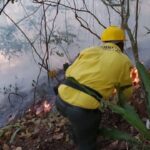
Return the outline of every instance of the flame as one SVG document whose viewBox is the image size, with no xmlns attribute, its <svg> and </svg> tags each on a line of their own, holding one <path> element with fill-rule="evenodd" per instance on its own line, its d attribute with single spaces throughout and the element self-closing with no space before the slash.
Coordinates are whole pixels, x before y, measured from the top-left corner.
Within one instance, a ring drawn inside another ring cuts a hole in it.
<svg viewBox="0 0 150 150">
<path fill-rule="evenodd" d="M 43 105 L 44 111 L 45 112 L 49 112 L 51 110 L 52 106 L 51 107 L 50 103 L 47 102 L 49 101 L 44 101 Z"/>
<path fill-rule="evenodd" d="M 50 103 L 46 100 L 40 104 L 35 106 L 34 108 L 35 110 L 35 114 L 38 115 L 39 115 L 50 112 L 52 108 L 52 104 Z"/>
<path fill-rule="evenodd" d="M 138 73 L 138 69 L 137 71 L 136 67 L 135 67 L 131 69 L 130 76 L 131 77 L 133 86 L 134 86 L 138 85 L 140 81 Z"/>
<path fill-rule="evenodd" d="M 117 93 L 117 89 L 115 87 L 112 94 L 113 95 L 115 95 Z"/>
<path fill-rule="evenodd" d="M 139 86 L 140 78 L 139 80 L 138 69 L 137 71 L 136 67 L 132 67 L 134 68 L 131 68 L 130 75 L 131 81 L 132 79 L 132 84 L 134 88 L 139 88 L 140 84 Z M 117 90 L 115 87 L 112 92 L 112 97 L 113 97 L 117 94 Z"/>
</svg>

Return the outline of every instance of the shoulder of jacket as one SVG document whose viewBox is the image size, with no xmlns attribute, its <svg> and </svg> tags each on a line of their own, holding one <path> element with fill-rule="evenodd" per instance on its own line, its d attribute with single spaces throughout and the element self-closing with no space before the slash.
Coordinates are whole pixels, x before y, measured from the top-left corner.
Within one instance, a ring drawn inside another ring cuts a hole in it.
<svg viewBox="0 0 150 150">
<path fill-rule="evenodd" d="M 121 55 L 122 55 L 124 62 L 125 63 L 132 67 L 133 67 L 133 66 L 132 62 L 126 54 L 122 53 Z"/>
<path fill-rule="evenodd" d="M 100 47 L 104 50 L 111 51 L 115 51 L 121 53 L 121 50 L 116 44 L 112 43 L 105 43 Z"/>
<path fill-rule="evenodd" d="M 97 50 L 101 49 L 101 47 L 99 46 L 94 46 L 87 48 L 83 49 L 80 53 L 84 53 L 85 52 Z"/>
</svg>

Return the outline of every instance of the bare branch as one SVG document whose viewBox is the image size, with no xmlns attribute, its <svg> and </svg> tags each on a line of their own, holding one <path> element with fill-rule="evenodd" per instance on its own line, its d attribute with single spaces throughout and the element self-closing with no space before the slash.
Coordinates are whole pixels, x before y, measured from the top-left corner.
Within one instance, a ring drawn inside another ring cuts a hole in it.
<svg viewBox="0 0 150 150">
<path fill-rule="evenodd" d="M 62 0 L 58 0 L 58 3 L 56 12 L 55 16 L 53 20 L 51 32 L 50 33 L 48 37 L 47 29 L 48 25 L 47 27 L 46 11 L 47 10 L 49 6 L 46 8 L 45 7 L 44 3 L 42 4 L 43 6 L 43 16 L 41 22 L 43 19 L 44 23 L 45 36 L 45 40 L 46 50 L 44 56 L 42 60 L 42 64 L 38 63 L 40 65 L 40 69 L 39 74 L 38 74 L 36 83 L 34 91 L 34 98 L 33 105 L 35 104 L 36 92 L 39 79 L 42 69 L 43 67 L 46 71 L 47 69 L 47 74 L 48 74 L 49 68 L 48 62 L 49 58 L 49 43 L 54 29 L 55 21 L 57 17 L 59 8 L 59 2 Z M 48 75 L 48 81 L 49 82 L 50 82 L 49 77 Z M 42 30 L 40 30 L 41 35 L 42 34 Z M 42 21 L 41 23 L 41 29 L 42 27 Z M 46 57 L 46 61 L 44 64 L 45 59 Z"/>
<path fill-rule="evenodd" d="M 106 6 L 108 14 L 109 18 L 108 16 L 109 24 L 110 26 L 111 24 L 111 18 L 109 8 L 110 7 Z"/>
<path fill-rule="evenodd" d="M 132 48 L 135 60 L 136 61 L 140 60 L 139 59 L 138 52 L 138 48 L 137 43 L 134 38 L 131 30 L 128 25 L 127 23 L 126 26 L 127 27 L 125 27 L 129 37 Z"/>
<path fill-rule="evenodd" d="M 137 39 L 138 27 L 138 23 L 139 13 L 138 15 L 139 9 L 139 0 L 136 0 L 136 10 L 135 23 L 135 39 L 137 43 Z"/>
<path fill-rule="evenodd" d="M 7 0 L 7 1 L 4 5 L 2 9 L 0 11 L 0 16 L 1 14 L 4 10 L 7 5 L 9 4 L 10 0 Z"/>
<path fill-rule="evenodd" d="M 88 24 L 83 18 L 79 17 L 77 13 L 76 4 L 74 0 L 73 0 L 74 4 L 74 9 L 75 7 L 74 11 L 75 10 L 74 14 L 75 12 L 75 17 L 79 23 L 80 23 L 81 27 L 85 28 L 87 30 L 99 39 L 100 39 L 99 35 L 98 35 L 91 30 Z M 87 7 L 86 6 L 86 8 L 87 8 Z M 86 9 L 86 11 L 87 11 L 87 10 Z M 84 24 L 85 24 L 85 25 L 84 26 Z"/>
<path fill-rule="evenodd" d="M 79 22 L 81 26 L 82 27 L 89 31 L 91 33 L 99 39 L 100 39 L 100 36 L 92 31 L 88 25 L 88 24 L 84 19 L 80 17 L 76 14 L 75 13 L 75 17 Z M 81 22 L 83 21 L 86 25 L 86 26 Z"/>
<path fill-rule="evenodd" d="M 68 8 L 77 12 L 80 12 L 87 13 L 94 17 L 94 18 L 97 22 L 98 24 L 104 28 L 106 28 L 106 26 L 102 24 L 99 20 L 91 11 L 82 9 L 77 9 L 76 7 L 72 7 L 61 3 L 59 3 L 59 5 L 64 7 L 67 8 Z M 50 0 L 42 2 L 44 1 L 40 2 L 42 1 L 39 2 L 38 0 L 33 1 L 35 2 L 43 4 L 41 3 L 43 3 L 47 5 L 54 6 L 52 7 L 57 7 L 58 4 L 56 4 L 58 3 Z"/>
<path fill-rule="evenodd" d="M 59 7 L 60 3 L 61 0 L 58 0 L 56 9 L 56 13 L 53 20 L 52 27 L 48 40 L 48 42 L 50 42 L 50 38 L 51 38 L 53 32 L 56 19 L 59 11 Z"/>
<path fill-rule="evenodd" d="M 26 16 L 17 22 L 15 23 L 17 24 L 21 23 L 23 21 L 28 18 L 32 16 L 38 11 L 41 6 L 38 6 L 40 7 L 36 7 L 38 8 L 30 14 L 25 13 L 28 15 Z"/>
<path fill-rule="evenodd" d="M 120 12 L 114 7 L 113 6 L 106 3 L 105 0 L 102 0 L 103 4 L 108 8 L 109 7 L 113 9 L 117 14 L 120 14 Z"/>
<path fill-rule="evenodd" d="M 147 31 L 146 35 L 147 34 L 150 34 L 150 29 L 148 27 L 144 26 L 144 27 Z"/>
<path fill-rule="evenodd" d="M 102 2 L 106 5 L 113 7 L 120 7 L 121 5 L 121 3 L 118 4 L 113 2 L 110 0 L 102 0 Z"/>
<path fill-rule="evenodd" d="M 44 25 L 45 35 L 45 39 L 46 53 L 45 51 L 46 57 L 46 65 L 48 69 L 48 63 L 47 63 L 49 56 L 49 49 L 48 38 L 47 27 L 47 23 L 46 12 L 45 7 L 43 2 L 42 6 L 43 4 L 43 10 L 44 16 L 43 14 L 44 20 Z"/>
<path fill-rule="evenodd" d="M 85 2 L 85 0 L 83 0 L 84 5 L 86 9 L 86 12 L 90 14 L 92 17 L 93 15 L 93 17 L 98 23 L 98 24 L 104 28 L 105 28 L 107 27 L 103 25 L 95 15 L 95 14 L 90 11 L 87 6 Z"/>
<path fill-rule="evenodd" d="M 14 22 L 14 24 L 24 36 L 27 40 L 35 52 L 42 61 L 42 58 L 39 53 L 38 53 L 36 49 L 31 41 L 25 33 L 15 22 L 7 13 L 6 14 L 4 10 L 3 12 L 7 17 L 7 19 L 8 17 L 13 24 Z"/>
</svg>

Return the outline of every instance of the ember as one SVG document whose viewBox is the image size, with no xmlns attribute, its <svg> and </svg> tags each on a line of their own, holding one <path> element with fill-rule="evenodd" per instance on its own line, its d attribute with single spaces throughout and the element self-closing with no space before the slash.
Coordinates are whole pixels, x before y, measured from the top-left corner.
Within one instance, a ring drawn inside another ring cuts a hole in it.
<svg viewBox="0 0 150 150">
<path fill-rule="evenodd" d="M 44 112 L 49 112 L 51 109 L 52 107 L 49 102 L 48 104 L 48 101 L 44 101 L 43 106 Z"/>
<path fill-rule="evenodd" d="M 40 115 L 40 116 L 44 114 L 46 114 L 51 111 L 52 107 L 53 107 L 53 103 L 51 101 L 51 103 L 46 100 L 45 101 L 41 101 L 39 102 L 28 110 L 27 112 L 30 113 L 32 113 L 38 116 Z"/>
<path fill-rule="evenodd" d="M 45 101 L 41 103 L 41 104 L 36 106 L 35 109 L 36 116 L 37 115 L 39 115 L 43 113 L 48 113 L 52 108 L 52 104 L 51 104 L 47 101 L 45 99 Z"/>
<path fill-rule="evenodd" d="M 117 91 L 116 87 L 113 91 L 112 95 L 114 95 L 112 96 L 116 95 Z"/>
</svg>

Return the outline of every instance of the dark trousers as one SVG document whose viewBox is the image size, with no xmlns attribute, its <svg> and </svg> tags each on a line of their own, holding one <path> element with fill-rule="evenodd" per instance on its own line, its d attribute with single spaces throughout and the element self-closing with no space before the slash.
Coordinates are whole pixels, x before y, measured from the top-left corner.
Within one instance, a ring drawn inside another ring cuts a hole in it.
<svg viewBox="0 0 150 150">
<path fill-rule="evenodd" d="M 79 150 L 96 150 L 97 145 L 96 143 L 98 134 L 98 130 L 100 122 L 101 117 L 101 113 L 98 109 L 92 110 L 82 108 L 70 105 L 59 98 L 57 98 L 56 102 L 56 106 L 58 110 L 63 116 L 68 118 L 71 123 L 76 140 L 77 144 L 78 144 Z"/>
</svg>

